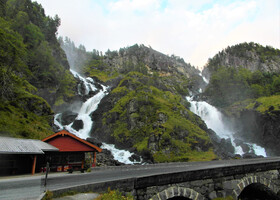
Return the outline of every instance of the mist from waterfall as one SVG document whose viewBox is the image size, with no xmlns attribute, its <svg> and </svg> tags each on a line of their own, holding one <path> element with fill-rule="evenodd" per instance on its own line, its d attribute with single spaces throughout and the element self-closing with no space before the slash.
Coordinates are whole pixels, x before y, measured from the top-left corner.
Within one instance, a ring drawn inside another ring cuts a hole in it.
<svg viewBox="0 0 280 200">
<path fill-rule="evenodd" d="M 231 140 L 231 142 L 235 149 L 235 153 L 238 154 L 243 155 L 244 153 L 241 147 L 241 146 L 236 145 L 234 135 L 235 131 L 230 128 L 224 121 L 225 117 L 217 108 L 211 105 L 204 101 L 194 101 L 191 97 L 187 97 L 185 98 L 189 101 L 191 105 L 190 110 L 194 113 L 201 117 L 202 120 L 206 123 L 207 127 L 213 130 L 220 138 L 229 139 Z M 264 148 L 252 143 L 244 142 L 243 140 L 243 143 L 247 145 L 250 149 L 250 152 L 266 157 L 267 156 Z M 201 72 L 200 74 L 202 78 L 203 78 L 204 82 L 208 84 L 209 82 L 206 78 L 201 75 Z M 201 93 L 202 89 L 199 89 L 199 93 Z"/>
<path fill-rule="evenodd" d="M 97 109 L 100 102 L 108 93 L 107 91 L 108 87 L 101 85 L 103 89 L 100 89 L 98 93 L 89 98 L 83 103 L 79 109 L 78 114 L 74 121 L 68 125 L 64 126 L 60 123 L 61 121 L 61 113 L 56 114 L 54 118 L 54 123 L 60 130 L 65 129 L 83 139 L 90 137 L 90 132 L 94 123 L 91 117 L 92 113 Z M 126 150 L 117 149 L 113 144 L 109 144 L 103 143 L 102 148 L 109 150 L 112 154 L 115 160 L 117 160 L 122 163 L 127 164 L 137 164 L 142 162 L 142 159 L 140 162 L 131 159 L 132 153 Z M 95 87 L 93 78 L 85 78 L 75 71 L 71 69 L 70 70 L 74 77 L 80 80 L 78 87 L 78 94 L 81 96 L 85 96 L 90 94 L 91 92 L 99 90 Z M 77 130 L 72 127 L 75 120 L 80 120 L 83 122 L 83 126 L 81 129 Z"/>
<path fill-rule="evenodd" d="M 91 114 L 97 109 L 99 104 L 102 99 L 107 93 L 107 87 L 101 84 L 102 88 L 97 94 L 96 94 L 85 101 L 82 105 L 78 112 L 78 114 L 75 120 L 81 120 L 83 123 L 83 127 L 77 131 L 72 126 L 74 122 L 71 123 L 65 126 L 64 126 L 58 121 L 62 121 L 58 118 L 60 118 L 60 114 L 56 114 L 54 120 L 55 125 L 56 125 L 61 129 L 65 128 L 65 129 L 81 138 L 85 139 L 90 136 L 89 135 L 93 124 L 93 122 L 91 118 Z M 91 78 L 85 78 L 75 71 L 71 69 L 72 70 L 70 70 L 74 77 L 80 80 L 80 82 L 78 86 L 78 94 L 81 96 L 89 95 L 90 91 L 91 92 L 99 90 L 95 87 L 94 82 L 95 81 Z"/>
</svg>

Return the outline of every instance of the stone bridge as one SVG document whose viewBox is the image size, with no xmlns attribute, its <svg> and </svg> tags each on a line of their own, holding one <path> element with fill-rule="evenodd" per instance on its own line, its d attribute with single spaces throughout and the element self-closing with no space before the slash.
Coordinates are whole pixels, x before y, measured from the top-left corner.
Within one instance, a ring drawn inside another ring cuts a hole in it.
<svg viewBox="0 0 280 200">
<path fill-rule="evenodd" d="M 138 200 L 144 200 L 148 199 L 153 200 L 183 199 L 188 200 L 203 200 L 214 199 L 218 197 L 226 197 L 230 196 L 234 199 L 241 199 L 246 193 L 255 193 L 255 195 L 271 195 L 271 199 L 275 198 L 280 189 L 280 177 L 279 175 L 280 163 L 278 159 L 274 160 L 268 159 L 258 160 L 253 159 L 251 160 L 218 161 L 203 163 L 196 163 L 198 168 L 175 173 L 165 174 L 138 178 L 135 182 L 135 195 Z"/>
<path fill-rule="evenodd" d="M 262 195 L 265 196 L 269 195 L 269 199 L 280 199 L 276 195 L 280 193 L 280 176 L 279 172 L 280 166 L 280 157 L 270 157 L 270 158 L 244 159 L 203 162 L 183 163 L 172 163 L 146 166 L 132 166 L 129 170 L 117 172 L 118 174 L 127 173 L 126 177 L 113 180 L 77 186 L 71 190 L 77 190 L 81 192 L 91 191 L 98 192 L 106 191 L 109 186 L 112 189 L 119 189 L 120 191 L 131 192 L 137 200 L 173 200 L 177 199 L 182 200 L 204 200 L 214 199 L 218 197 L 226 197 L 230 196 L 234 199 L 244 199 L 249 193 L 252 199 L 258 198 Z M 53 192 L 60 193 L 65 191 L 62 190 Z"/>
</svg>

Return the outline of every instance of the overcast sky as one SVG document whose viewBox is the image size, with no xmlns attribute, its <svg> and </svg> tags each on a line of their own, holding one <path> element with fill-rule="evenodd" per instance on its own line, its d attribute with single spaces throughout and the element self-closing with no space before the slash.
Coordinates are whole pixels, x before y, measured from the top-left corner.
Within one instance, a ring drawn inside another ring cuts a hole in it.
<svg viewBox="0 0 280 200">
<path fill-rule="evenodd" d="M 75 42 L 76 46 L 83 44 L 89 52 L 95 49 L 104 52 L 108 50 L 118 50 L 119 48 L 139 44 L 149 45 L 154 49 L 169 55 L 174 54 L 181 57 L 186 61 L 197 67 L 203 67 L 209 58 L 228 46 L 243 42 L 255 42 L 265 45 L 269 45 L 280 49 L 280 0 L 35 0 L 44 6 L 46 14 L 53 17 L 56 13 L 61 19 L 61 25 L 57 33 L 62 36 L 67 36 Z"/>
</svg>

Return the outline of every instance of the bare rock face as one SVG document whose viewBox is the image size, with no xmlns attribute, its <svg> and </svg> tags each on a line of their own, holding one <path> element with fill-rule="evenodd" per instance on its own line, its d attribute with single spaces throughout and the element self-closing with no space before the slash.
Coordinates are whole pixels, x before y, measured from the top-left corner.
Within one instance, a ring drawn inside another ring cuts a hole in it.
<svg viewBox="0 0 280 200">
<path fill-rule="evenodd" d="M 77 116 L 78 114 L 72 111 L 66 111 L 62 113 L 61 116 L 61 124 L 63 125 L 67 125 L 73 122 Z"/>
<path fill-rule="evenodd" d="M 115 161 L 113 156 L 109 150 L 103 149 L 101 153 L 97 153 L 97 159 L 96 157 L 97 162 L 97 166 L 120 166 L 125 164 L 119 162 L 119 161 L 116 160 Z"/>
<path fill-rule="evenodd" d="M 83 121 L 81 120 L 75 120 L 73 123 L 72 128 L 73 128 L 78 131 L 81 129 L 83 129 L 84 125 Z"/>
<path fill-rule="evenodd" d="M 280 112 L 275 111 L 271 114 L 265 113 L 263 114 L 259 112 L 251 110 L 245 110 L 240 113 L 240 116 L 237 121 L 237 125 L 240 129 L 240 132 L 238 136 L 240 136 L 246 139 L 256 143 L 264 147 L 268 156 L 273 156 L 280 155 L 280 149 L 278 148 L 280 141 L 280 123 L 279 125 L 280 117 Z"/>
<path fill-rule="evenodd" d="M 122 48 L 117 52 L 106 53 L 106 55 L 103 61 L 106 65 L 108 71 L 116 70 L 119 72 L 124 74 L 130 71 L 135 71 L 146 72 L 152 75 L 155 71 L 159 73 L 160 76 L 170 76 L 173 74 L 182 75 L 188 78 L 196 74 L 199 74 L 199 70 L 187 63 L 181 58 L 173 55 L 171 56 L 166 55 L 155 50 L 150 47 L 147 47 L 143 45 L 138 45 L 136 44 L 132 46 L 127 48 Z"/>
<path fill-rule="evenodd" d="M 250 43 L 244 43 L 229 47 L 223 50 L 217 54 L 211 59 L 209 59 L 208 63 L 204 69 L 202 73 L 208 80 L 211 76 L 211 73 L 216 70 L 219 66 L 232 67 L 236 68 L 241 67 L 245 68 L 251 71 L 256 71 L 258 70 L 262 72 L 279 73 L 280 71 L 280 51 L 268 46 L 265 47 L 255 43 Z"/>
</svg>

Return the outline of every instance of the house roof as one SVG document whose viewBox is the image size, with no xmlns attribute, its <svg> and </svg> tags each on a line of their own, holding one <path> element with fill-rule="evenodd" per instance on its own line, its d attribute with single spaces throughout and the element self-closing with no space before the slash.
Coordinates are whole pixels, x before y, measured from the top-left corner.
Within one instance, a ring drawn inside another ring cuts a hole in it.
<svg viewBox="0 0 280 200">
<path fill-rule="evenodd" d="M 58 132 L 43 139 L 42 141 L 49 143 L 56 147 L 61 151 L 92 151 L 93 149 L 101 153 L 102 149 L 88 142 L 65 130 L 61 130 L 63 131 Z"/>
<path fill-rule="evenodd" d="M 44 154 L 44 152 L 49 151 L 58 151 L 60 150 L 51 145 L 40 140 L 29 139 L 25 139 L 6 137 L 0 137 L 0 154 Z"/>
</svg>

